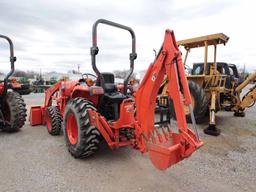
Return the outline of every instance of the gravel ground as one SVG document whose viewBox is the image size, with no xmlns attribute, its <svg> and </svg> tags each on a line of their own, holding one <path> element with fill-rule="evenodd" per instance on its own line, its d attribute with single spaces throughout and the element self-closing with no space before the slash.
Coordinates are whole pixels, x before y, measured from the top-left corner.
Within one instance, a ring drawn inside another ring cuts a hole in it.
<svg viewBox="0 0 256 192">
<path fill-rule="evenodd" d="M 222 132 L 221 136 L 217 137 L 208 136 L 203 134 L 202 130 L 207 124 L 198 126 L 200 135 L 205 145 L 188 159 L 170 168 L 166 171 L 160 171 L 155 169 L 151 163 L 147 155 L 144 155 L 130 148 L 122 148 L 112 152 L 108 148 L 104 147 L 93 157 L 85 160 L 78 160 L 73 158 L 67 151 L 64 142 L 63 136 L 59 136 L 53 137 L 48 134 L 45 127 L 41 126 L 31 127 L 27 122 L 20 132 L 9 134 L 0 131 L 0 191 L 24 191 L 28 192 L 61 191 L 131 191 L 149 192 L 166 191 L 184 192 L 199 191 L 208 192 L 245 191 L 256 192 L 256 186 L 256 106 L 246 110 L 246 117 L 242 118 L 234 117 L 232 113 L 224 112 L 217 113 L 217 123 Z M 29 109 L 31 105 L 42 103 L 44 98 L 42 94 L 24 96 Z"/>
</svg>

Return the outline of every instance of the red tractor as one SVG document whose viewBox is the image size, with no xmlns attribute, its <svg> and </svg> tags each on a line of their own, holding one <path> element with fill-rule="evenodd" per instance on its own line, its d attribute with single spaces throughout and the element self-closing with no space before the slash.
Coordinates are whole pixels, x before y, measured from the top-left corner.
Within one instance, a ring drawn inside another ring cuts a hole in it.
<svg viewBox="0 0 256 192">
<path fill-rule="evenodd" d="M 23 99 L 22 98 L 17 92 L 12 91 L 8 91 L 8 78 L 13 74 L 14 70 L 14 64 L 16 60 L 16 58 L 14 55 L 14 51 L 13 44 L 11 40 L 11 39 L 6 36 L 0 34 L 0 38 L 2 38 L 8 41 L 10 48 L 10 55 L 11 71 L 7 74 L 2 83 L 0 83 L 0 129 L 7 132 L 11 132 L 18 131 L 24 124 L 26 120 L 26 106 Z"/>
<path fill-rule="evenodd" d="M 46 124 L 48 132 L 52 135 L 56 135 L 60 134 L 63 124 L 63 131 L 68 150 L 74 158 L 85 158 L 95 153 L 98 149 L 99 143 L 105 140 L 108 145 L 111 149 L 115 149 L 126 146 L 131 146 L 143 153 L 149 151 L 151 160 L 156 167 L 163 170 L 189 156 L 203 144 L 195 133 L 187 127 L 185 115 L 183 108 L 183 99 L 186 104 L 191 104 L 191 99 L 179 50 L 177 46 L 173 31 L 166 30 L 163 44 L 155 60 L 149 67 L 146 74 L 139 87 L 132 95 L 127 93 L 128 82 L 134 68 L 134 61 L 137 57 L 136 50 L 136 39 L 133 30 L 129 27 L 103 19 L 99 19 L 93 24 L 91 55 L 92 67 L 97 76 L 87 74 L 86 77 L 75 81 L 60 81 L 45 91 L 45 102 L 43 106 L 36 106 L 31 108 L 30 117 L 31 125 Z M 132 40 L 132 51 L 130 54 L 130 69 L 124 80 L 123 84 L 116 85 L 115 82 L 114 74 L 100 72 L 96 65 L 96 56 L 99 51 L 97 44 L 97 27 L 99 23 L 126 30 L 131 34 Z M 156 100 L 159 88 L 163 80 L 164 75 L 168 75 L 170 95 L 173 100 L 177 116 L 177 122 L 178 128 L 174 129 L 168 124 L 156 125 L 154 121 Z"/>
</svg>

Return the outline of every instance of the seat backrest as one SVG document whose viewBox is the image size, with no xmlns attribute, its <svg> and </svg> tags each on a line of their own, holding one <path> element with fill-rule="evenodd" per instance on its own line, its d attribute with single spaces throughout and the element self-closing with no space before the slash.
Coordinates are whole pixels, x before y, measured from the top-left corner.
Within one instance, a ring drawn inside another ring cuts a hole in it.
<svg viewBox="0 0 256 192">
<path fill-rule="evenodd" d="M 110 83 L 114 84 L 114 74 L 109 72 L 104 72 L 100 73 L 102 74 L 104 81 L 104 83 Z M 96 82 L 97 86 L 101 86 L 100 83 L 100 78 L 98 77 Z"/>
<path fill-rule="evenodd" d="M 114 78 L 114 74 L 112 73 L 104 72 L 106 73 L 102 73 L 104 80 L 105 83 L 110 83 L 114 84 L 115 83 L 114 80 L 115 82 Z"/>
<path fill-rule="evenodd" d="M 106 85 L 102 86 L 100 82 L 100 78 L 98 76 L 96 83 L 97 86 L 101 86 L 103 87 L 105 92 L 108 93 L 115 92 L 117 89 L 115 83 L 115 81 L 114 74 L 109 72 L 104 72 L 100 73 L 102 74 L 104 80 L 104 84 Z"/>
</svg>

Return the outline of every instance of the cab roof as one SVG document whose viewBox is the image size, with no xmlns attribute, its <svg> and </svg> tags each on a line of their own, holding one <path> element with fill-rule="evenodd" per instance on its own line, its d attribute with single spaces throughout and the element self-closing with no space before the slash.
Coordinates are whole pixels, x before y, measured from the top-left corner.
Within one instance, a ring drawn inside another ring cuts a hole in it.
<svg viewBox="0 0 256 192">
<path fill-rule="evenodd" d="M 215 33 L 217 34 L 213 34 L 199 37 L 183 40 L 177 42 L 177 45 L 186 47 L 184 48 L 187 49 L 195 48 L 199 47 L 203 47 L 205 46 L 205 42 L 207 42 L 208 46 L 216 44 L 223 44 L 225 45 L 229 39 L 229 37 L 222 33 Z"/>
</svg>

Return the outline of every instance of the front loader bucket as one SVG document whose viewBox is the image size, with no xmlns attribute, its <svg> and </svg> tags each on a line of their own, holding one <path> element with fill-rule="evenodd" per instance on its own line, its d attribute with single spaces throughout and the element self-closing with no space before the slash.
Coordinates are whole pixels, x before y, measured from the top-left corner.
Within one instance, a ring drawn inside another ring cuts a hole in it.
<svg viewBox="0 0 256 192">
<path fill-rule="evenodd" d="M 44 114 L 43 116 L 44 108 L 41 106 L 32 106 L 30 110 L 30 115 L 29 119 L 30 123 L 31 126 L 40 125 L 44 124 Z"/>
<path fill-rule="evenodd" d="M 150 158 L 152 162 L 155 167 L 161 170 L 164 170 L 171 166 L 188 157 L 197 149 L 203 145 L 203 142 L 194 140 L 196 138 L 195 137 L 191 131 L 189 130 L 186 134 L 185 132 L 179 133 L 170 133 L 164 132 L 164 134 L 159 134 L 159 131 L 156 132 L 158 133 L 153 135 L 156 135 L 153 139 L 151 138 L 147 145 L 148 147 Z"/>
</svg>

